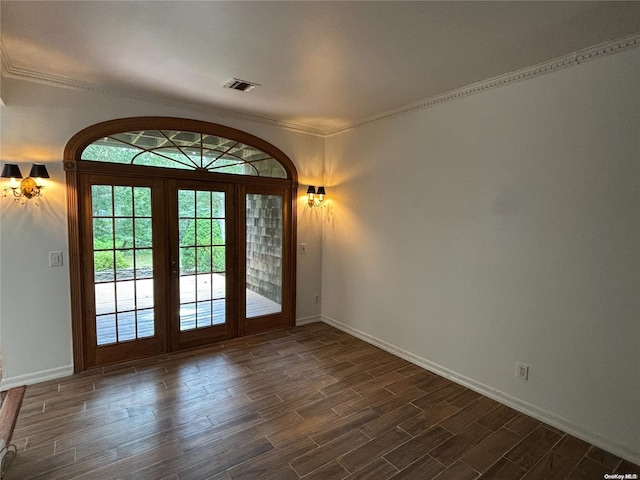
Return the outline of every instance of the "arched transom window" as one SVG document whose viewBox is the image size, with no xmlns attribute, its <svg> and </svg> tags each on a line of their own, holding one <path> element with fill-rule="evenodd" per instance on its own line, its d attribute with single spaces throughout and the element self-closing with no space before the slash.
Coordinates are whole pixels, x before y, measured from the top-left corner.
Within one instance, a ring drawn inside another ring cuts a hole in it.
<svg viewBox="0 0 640 480">
<path fill-rule="evenodd" d="M 84 149 L 81 156 L 82 160 L 122 164 L 127 164 L 231 174 L 278 178 L 287 178 L 287 173 L 281 164 L 269 154 L 244 143 L 214 135 L 189 131 L 167 130 L 138 130 L 109 135 L 93 142 Z"/>
</svg>

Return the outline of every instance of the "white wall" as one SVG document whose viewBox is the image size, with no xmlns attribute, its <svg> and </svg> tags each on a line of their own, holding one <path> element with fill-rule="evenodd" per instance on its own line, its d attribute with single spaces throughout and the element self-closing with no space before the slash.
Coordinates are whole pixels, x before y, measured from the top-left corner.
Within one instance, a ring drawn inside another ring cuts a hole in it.
<svg viewBox="0 0 640 480">
<path fill-rule="evenodd" d="M 198 119 L 219 123 L 249 132 L 275 145 L 287 154 L 297 166 L 300 184 L 317 183 L 321 180 L 324 149 L 324 140 L 318 137 L 296 133 L 264 124 L 192 110 L 175 108 L 94 93 L 62 89 L 3 78 L 2 95 L 5 105 L 0 106 L 1 161 L 18 163 L 25 176 L 34 161 L 46 163 L 50 175 L 40 207 L 15 203 L 6 198 L 0 200 L 0 333 L 3 362 L 2 389 L 72 373 L 72 350 L 65 187 L 65 179 L 61 161 L 64 147 L 71 136 L 87 126 L 110 119 L 134 116 L 159 115 Z M 298 242 L 308 244 L 308 254 L 298 257 L 297 318 L 303 321 L 319 317 L 321 306 L 314 301 L 321 292 L 321 222 L 304 214 L 304 198 L 299 198 Z M 48 251 L 62 250 L 66 266 L 60 268 L 49 268 Z M 300 187 L 300 192 L 307 191 L 305 185 Z"/>
<path fill-rule="evenodd" d="M 364 126 L 326 139 L 325 180 L 332 199 L 331 219 L 323 229 L 323 319 L 335 324 L 589 440 L 638 463 L 640 459 L 640 317 L 640 48 Z M 530 364 L 529 382 L 515 378 L 516 361 Z"/>
</svg>

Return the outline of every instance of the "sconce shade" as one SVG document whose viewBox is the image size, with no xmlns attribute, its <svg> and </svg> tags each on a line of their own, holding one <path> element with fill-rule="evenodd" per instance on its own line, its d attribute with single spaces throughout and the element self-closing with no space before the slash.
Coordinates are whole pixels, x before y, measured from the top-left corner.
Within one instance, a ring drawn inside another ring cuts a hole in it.
<svg viewBox="0 0 640 480">
<path fill-rule="evenodd" d="M 325 192 L 325 188 L 323 186 L 319 186 L 321 187 L 318 187 L 317 194 L 319 195 L 323 195 L 327 194 Z"/>
<path fill-rule="evenodd" d="M 0 177 L 3 178 L 22 178 L 22 175 L 19 168 L 17 164 L 5 164 L 3 167 Z"/>
<path fill-rule="evenodd" d="M 33 178 L 50 178 L 47 170 L 45 165 L 43 164 L 35 164 L 35 162 L 32 166 L 29 176 Z"/>
<path fill-rule="evenodd" d="M 309 186 L 307 190 L 307 194 L 316 194 L 316 191 L 314 186 Z M 4 171 L 3 172 L 4 174 Z"/>
</svg>

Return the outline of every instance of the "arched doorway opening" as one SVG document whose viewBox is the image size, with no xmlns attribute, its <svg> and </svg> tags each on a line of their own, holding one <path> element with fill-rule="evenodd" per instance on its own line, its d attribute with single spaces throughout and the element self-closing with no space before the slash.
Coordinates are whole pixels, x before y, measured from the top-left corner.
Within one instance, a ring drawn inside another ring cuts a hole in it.
<svg viewBox="0 0 640 480">
<path fill-rule="evenodd" d="M 225 339 L 295 325 L 295 195 L 298 175 L 292 161 L 278 148 L 246 132 L 207 122 L 165 117 L 136 117 L 105 122 L 84 129 L 67 142 L 64 157 L 67 187 L 74 357 L 75 371 L 202 345 Z"/>
</svg>

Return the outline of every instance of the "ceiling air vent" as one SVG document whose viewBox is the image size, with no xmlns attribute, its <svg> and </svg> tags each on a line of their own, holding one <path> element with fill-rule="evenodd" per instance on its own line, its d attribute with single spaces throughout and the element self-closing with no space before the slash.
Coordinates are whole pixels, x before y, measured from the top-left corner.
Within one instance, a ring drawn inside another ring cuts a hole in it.
<svg viewBox="0 0 640 480">
<path fill-rule="evenodd" d="M 223 86 L 226 88 L 228 88 L 241 91 L 246 93 L 249 92 L 258 86 L 260 86 L 259 84 L 235 78 Z"/>
</svg>

